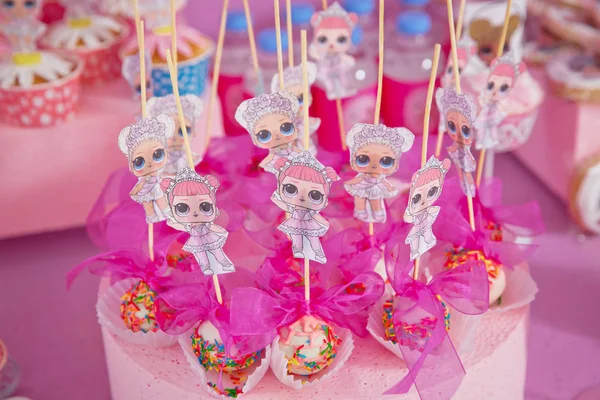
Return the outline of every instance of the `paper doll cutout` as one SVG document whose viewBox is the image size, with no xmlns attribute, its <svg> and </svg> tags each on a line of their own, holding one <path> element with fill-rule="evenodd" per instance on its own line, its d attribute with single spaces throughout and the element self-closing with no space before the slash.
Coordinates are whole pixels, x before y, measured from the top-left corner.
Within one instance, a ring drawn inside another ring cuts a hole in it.
<svg viewBox="0 0 600 400">
<path fill-rule="evenodd" d="M 301 65 L 284 69 L 283 76 L 285 90 L 295 95 L 299 104 L 299 108 L 296 116 L 295 123 L 298 133 L 298 139 L 296 145 L 299 149 L 307 150 L 316 156 L 317 150 L 313 136 L 319 127 L 321 122 L 320 118 L 309 117 L 309 149 L 304 149 L 304 106 L 310 107 L 312 103 L 312 96 L 310 93 L 310 86 L 316 81 L 317 69 L 316 64 L 309 62 L 307 64 L 307 70 L 309 89 L 309 99 L 302 98 L 304 94 L 302 68 Z M 271 92 L 274 93 L 279 90 L 279 74 L 275 73 L 271 83 Z"/>
<path fill-rule="evenodd" d="M 476 170 L 476 161 L 472 154 L 470 149 L 473 142 L 473 125 L 475 121 L 476 113 L 476 106 L 470 96 L 466 94 L 459 94 L 454 90 L 439 88 L 436 92 L 436 100 L 437 106 L 447 123 L 447 131 L 454 142 L 447 150 L 450 158 L 454 163 L 457 169 L 462 190 L 468 197 L 475 197 L 476 193 L 473 174 Z"/>
<path fill-rule="evenodd" d="M 292 157 L 303 151 L 297 147 L 298 139 L 301 134 L 295 124 L 299 106 L 296 96 L 286 90 L 270 94 L 263 94 L 251 99 L 242 102 L 236 111 L 235 120 L 246 129 L 257 147 L 269 150 L 269 155 L 258 165 L 267 171 L 277 175 L 277 170 L 273 167 L 280 157 Z"/>
<path fill-rule="evenodd" d="M 355 64 L 355 59 L 348 52 L 352 46 L 352 32 L 358 20 L 356 13 L 347 13 L 336 1 L 325 10 L 315 13 L 311 19 L 311 24 L 314 30 L 313 35 L 313 40 L 309 47 L 309 54 L 317 63 L 319 80 L 323 82 L 328 100 L 334 100 L 352 96 L 358 91 L 353 82 L 351 73 Z"/>
<path fill-rule="evenodd" d="M 507 115 L 501 108 L 501 103 L 508 98 L 520 74 L 524 72 L 526 68 L 524 62 L 516 63 L 510 54 L 506 54 L 492 62 L 491 70 L 485 86 L 480 95 L 480 100 L 482 107 L 478 115 L 475 123 L 476 141 L 476 149 L 492 149 L 497 146 L 499 142 L 498 133 L 498 127 Z"/>
<path fill-rule="evenodd" d="M 319 214 L 327 205 L 332 182 L 339 180 L 339 176 L 333 168 L 323 166 L 309 151 L 305 151 L 292 158 L 279 158 L 274 166 L 278 173 L 278 187 L 271 200 L 282 210 L 291 214 L 283 223 L 278 226 L 279 230 L 289 235 L 292 241 L 293 257 L 298 258 L 307 258 L 323 264 L 327 261 L 319 239 L 325 235 L 329 228 L 329 222 Z"/>
<path fill-rule="evenodd" d="M 173 119 L 175 126 L 175 133 L 168 141 L 168 150 L 169 156 L 168 161 L 163 172 L 168 175 L 174 175 L 190 165 L 187 158 L 182 130 L 180 124 L 175 97 L 173 94 L 165 96 L 151 98 L 147 104 L 149 114 L 152 118 L 161 115 L 168 115 Z M 203 104 L 200 98 L 194 95 L 189 94 L 180 97 L 182 107 L 188 135 L 191 141 L 195 134 L 195 128 L 197 120 L 200 116 L 203 110 Z M 200 156 L 196 153 L 192 151 L 193 160 L 195 165 L 200 161 Z"/>
<path fill-rule="evenodd" d="M 462 74 L 472 56 L 476 53 L 477 49 L 475 46 L 462 43 L 457 43 L 457 53 L 459 76 Z M 446 68 L 443 73 L 441 80 L 441 87 L 448 89 L 454 89 L 456 85 L 454 72 L 452 55 L 450 54 L 447 61 Z M 441 112 L 440 114 L 438 132 L 446 132 L 446 122 Z"/>
<path fill-rule="evenodd" d="M 446 159 L 442 161 L 438 160 L 435 156 L 432 156 L 423 167 L 414 174 L 412 178 L 408 205 L 404 214 L 404 221 L 413 225 L 406 238 L 405 243 L 410 245 L 411 250 L 410 257 L 411 261 L 421 256 L 435 246 L 437 240 L 432 231 L 432 227 L 440 212 L 440 207 L 433 205 L 441 195 L 445 176 L 451 165 L 450 159 Z"/>
<path fill-rule="evenodd" d="M 129 84 L 133 91 L 134 100 L 139 101 L 141 96 L 141 92 L 142 86 L 140 74 L 140 58 L 138 54 L 134 54 L 124 58 L 122 66 L 122 75 Z M 146 93 L 148 99 L 152 96 L 151 74 L 152 64 L 149 54 L 145 53 L 145 70 L 146 74 L 145 79 Z"/>
<path fill-rule="evenodd" d="M 193 254 L 204 275 L 222 274 L 235 272 L 235 268 L 232 262 L 225 254 L 222 249 L 226 242 L 228 233 L 225 229 L 213 223 L 220 213 L 216 205 L 216 192 L 220 184 L 217 178 L 211 175 L 201 176 L 187 166 L 173 178 L 164 178 L 161 183 L 161 188 L 165 191 L 171 212 L 168 225 L 176 229 L 190 233 L 190 237 L 183 246 L 184 250 Z"/>
<path fill-rule="evenodd" d="M 10 1 L 0 1 L 0 16 L 4 17 L 8 20 L 0 22 L 0 32 L 7 38 L 14 52 L 32 52 L 37 50 L 36 40 L 46 31 L 46 25 L 36 19 L 40 12 L 42 4 L 42 0 L 10 0 Z"/>
<path fill-rule="evenodd" d="M 469 33 L 471 38 L 476 42 L 477 48 L 477 55 L 482 62 L 489 66 L 495 58 L 498 51 L 499 42 L 503 27 L 503 23 L 496 25 L 485 17 L 473 20 L 469 25 Z M 513 14 L 509 18 L 507 33 L 503 53 L 510 51 L 511 38 L 516 31 L 520 24 L 520 15 Z"/>
<path fill-rule="evenodd" d="M 146 213 L 146 222 L 151 223 L 156 223 L 167 219 L 171 212 L 164 193 L 160 185 L 164 167 L 167 165 L 168 160 L 167 143 L 169 138 L 173 136 L 175 127 L 173 120 L 164 114 L 155 118 L 144 118 L 138 122 L 123 129 L 119 136 L 118 142 L 120 150 L 126 155 L 129 161 L 129 169 L 138 178 L 138 182 L 130 193 L 131 198 L 142 205 Z"/>
<path fill-rule="evenodd" d="M 350 164 L 353 170 L 359 174 L 354 178 L 345 182 L 344 186 L 347 192 L 354 197 L 355 206 L 354 211 L 354 217 L 366 222 L 385 223 L 387 217 L 385 208 L 384 199 L 394 197 L 398 194 L 398 190 L 386 178 L 398 171 L 401 154 L 407 152 L 412 147 L 414 140 L 414 134 L 405 128 L 390 128 L 383 125 L 355 124 L 346 137 L 346 143 L 350 151 Z"/>
</svg>

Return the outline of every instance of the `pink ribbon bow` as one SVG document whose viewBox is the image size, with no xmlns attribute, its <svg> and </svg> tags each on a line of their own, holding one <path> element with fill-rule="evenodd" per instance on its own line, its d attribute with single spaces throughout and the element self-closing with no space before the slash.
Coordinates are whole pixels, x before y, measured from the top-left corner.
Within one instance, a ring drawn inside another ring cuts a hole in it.
<svg viewBox="0 0 600 400">
<path fill-rule="evenodd" d="M 234 334 L 253 336 L 257 337 L 253 351 L 272 342 L 277 335 L 280 328 L 290 325 L 305 315 L 314 315 L 362 335 L 366 335 L 366 318 L 360 313 L 367 309 L 381 297 L 384 291 L 384 282 L 375 272 L 361 274 L 347 284 L 338 285 L 324 291 L 320 290 L 314 290 L 309 303 L 305 300 L 303 290 L 296 290 L 286 287 L 278 294 L 263 282 L 262 288 L 240 288 L 233 291 L 231 301 L 231 329 Z M 365 289 L 356 293 L 351 289 L 358 285 Z"/>
<path fill-rule="evenodd" d="M 392 279 L 391 283 L 398 297 L 395 301 L 393 320 L 399 347 L 409 371 L 398 383 L 388 390 L 384 394 L 400 394 L 407 393 L 414 383 L 422 399 L 450 399 L 459 387 L 465 374 L 465 370 L 445 328 L 444 308 L 438 296 L 457 311 L 469 315 L 483 314 L 488 308 L 489 291 L 487 270 L 481 261 L 470 261 L 455 268 L 439 273 L 427 284 L 414 280 L 408 275 L 414 264 L 397 261 L 394 269 L 400 273 L 395 275 L 393 270 L 388 272 Z M 427 370 L 420 373 L 422 367 Z M 406 259 L 400 255 L 399 260 Z"/>
</svg>

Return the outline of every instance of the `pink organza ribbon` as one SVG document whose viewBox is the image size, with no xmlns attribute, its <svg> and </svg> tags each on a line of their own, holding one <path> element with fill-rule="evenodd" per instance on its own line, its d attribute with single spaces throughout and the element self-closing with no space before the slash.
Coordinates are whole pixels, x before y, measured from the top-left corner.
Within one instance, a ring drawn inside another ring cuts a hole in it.
<svg viewBox="0 0 600 400">
<path fill-rule="evenodd" d="M 456 268 L 439 273 L 427 284 L 413 280 L 408 274 L 412 267 L 412 263 L 407 263 L 402 270 L 392 281 L 392 286 L 402 301 L 396 304 L 404 304 L 405 307 L 395 309 L 393 318 L 398 344 L 409 372 L 405 377 L 384 394 L 406 394 L 414 383 L 422 399 L 450 399 L 455 393 L 463 379 L 465 372 L 459 357 L 445 328 L 444 309 L 438 296 L 457 311 L 469 315 L 483 314 L 488 308 L 489 289 L 487 272 L 484 263 L 477 261 L 471 261 Z M 413 329 L 404 331 L 400 327 L 408 325 L 416 326 L 414 319 L 407 322 L 406 317 L 419 316 L 421 322 Z M 397 262 L 397 270 L 402 262 Z"/>
<path fill-rule="evenodd" d="M 272 342 L 277 335 L 280 328 L 290 325 L 305 315 L 314 315 L 343 327 L 359 333 L 364 336 L 366 332 L 366 321 L 361 312 L 367 309 L 381 297 L 384 291 L 384 284 L 381 278 L 375 272 L 360 274 L 347 284 L 339 285 L 315 295 L 311 294 L 311 302 L 305 301 L 303 290 L 296 290 L 286 287 L 279 294 L 263 284 L 261 289 L 257 288 L 238 288 L 233 291 L 231 301 L 231 329 L 234 334 L 258 337 L 254 343 L 256 347 L 248 350 L 253 351 Z M 356 293 L 350 289 L 358 285 L 364 287 L 364 291 Z"/>
</svg>

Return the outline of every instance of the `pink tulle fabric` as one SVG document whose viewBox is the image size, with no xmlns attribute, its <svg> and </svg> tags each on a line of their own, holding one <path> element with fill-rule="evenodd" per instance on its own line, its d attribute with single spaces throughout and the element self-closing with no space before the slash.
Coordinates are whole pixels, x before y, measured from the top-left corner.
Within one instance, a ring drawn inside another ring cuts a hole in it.
<svg viewBox="0 0 600 400">
<path fill-rule="evenodd" d="M 391 284 L 400 300 L 394 303 L 403 305 L 395 307 L 393 318 L 399 347 L 409 371 L 398 383 L 388 390 L 385 394 L 406 394 L 414 384 L 421 398 L 425 400 L 434 399 L 448 399 L 453 396 L 464 378 L 465 370 L 445 328 L 444 309 L 438 296 L 457 311 L 469 315 L 483 314 L 488 308 L 489 293 L 487 272 L 484 263 L 477 261 L 471 261 L 451 270 L 446 270 L 435 275 L 428 284 L 413 279 L 409 274 L 414 264 L 408 258 L 403 245 L 398 249 L 400 253 L 395 263 L 391 260 L 390 252 L 386 252 L 386 264 Z M 416 326 L 416 329 L 401 330 L 401 326 Z"/>
</svg>

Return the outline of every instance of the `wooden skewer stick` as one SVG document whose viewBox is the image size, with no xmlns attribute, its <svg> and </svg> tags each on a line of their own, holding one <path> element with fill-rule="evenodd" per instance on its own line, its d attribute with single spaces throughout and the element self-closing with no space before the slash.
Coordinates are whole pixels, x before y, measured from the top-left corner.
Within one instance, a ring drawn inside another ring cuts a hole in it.
<svg viewBox="0 0 600 400">
<path fill-rule="evenodd" d="M 452 4 L 452 0 L 447 0 L 447 8 L 449 29 L 451 44 L 451 51 L 453 63 L 453 70 L 455 79 L 456 91 L 458 94 L 462 94 L 461 89 L 460 77 L 458 67 L 458 61 L 456 43 L 456 34 L 454 25 L 454 21 Z M 471 197 L 467 195 L 467 201 L 470 225 L 472 230 L 475 231 L 475 223 L 473 207 L 473 201 Z"/>
<path fill-rule="evenodd" d="M 511 9 L 512 4 L 512 0 L 508 0 L 506 9 L 504 22 L 503 27 L 499 41 L 496 56 L 501 57 L 503 53 L 507 35 Z M 480 151 L 477 169 L 476 183 L 476 187 L 479 188 L 481 182 L 484 164 L 486 153 L 486 149 L 484 148 Z"/>
<path fill-rule="evenodd" d="M 262 81 L 262 75 L 259 64 L 256 45 L 254 32 L 250 10 L 248 0 L 242 0 L 243 5 L 247 24 L 247 28 L 252 61 L 253 67 L 257 80 Z M 260 82 L 260 86 L 262 87 L 262 82 Z"/>
<path fill-rule="evenodd" d="M 177 108 L 178 116 L 182 132 L 189 166 L 193 170 L 195 167 L 191 151 L 189 136 L 185 122 L 185 118 L 181 104 L 181 101 L 175 75 L 176 73 L 170 49 L 167 51 L 167 62 L 171 80 L 173 87 L 173 91 Z M 212 275 L 216 296 L 219 304 L 223 304 L 222 295 L 218 279 L 218 275 Z"/>
<path fill-rule="evenodd" d="M 278 74 L 279 86 L 280 90 L 284 90 L 283 64 L 282 40 L 281 35 L 280 11 L 279 4 L 279 0 L 274 0 L 275 27 L 276 33 L 277 60 L 278 66 Z"/>
<path fill-rule="evenodd" d="M 325 10 L 328 8 L 328 1 L 326 0 L 322 0 L 322 9 Z"/>
<path fill-rule="evenodd" d="M 291 0 L 286 0 L 286 24 L 288 40 L 288 61 L 289 67 L 294 67 L 294 53 L 293 38 L 292 19 L 291 4 Z"/>
<path fill-rule="evenodd" d="M 176 71 L 178 72 L 178 58 L 177 41 L 176 18 L 176 12 L 175 0 L 170 0 L 171 22 L 171 45 L 173 53 L 173 63 Z M 176 79 L 178 83 L 178 75 L 176 75 Z"/>
<path fill-rule="evenodd" d="M 224 0 L 223 3 L 216 50 L 215 57 L 215 62 L 213 71 L 211 89 L 207 111 L 207 118 L 205 136 L 205 152 L 208 147 L 210 142 L 212 129 L 212 110 L 216 101 L 219 79 L 225 33 L 227 15 L 229 0 Z"/>
<path fill-rule="evenodd" d="M 424 166 L 427 160 L 428 139 L 429 133 L 429 126 L 432 102 L 434 93 L 441 48 L 440 44 L 436 44 L 434 48 L 434 52 L 431 70 L 426 102 L 423 125 L 423 138 L 421 158 L 421 168 Z M 413 274 L 413 279 L 417 281 L 419 273 L 419 269 L 420 257 L 415 259 Z"/>
<path fill-rule="evenodd" d="M 305 99 L 308 99 L 309 93 L 307 59 L 307 39 L 306 30 L 301 30 L 301 55 L 302 65 L 303 87 L 303 95 Z M 304 258 L 304 278 L 305 300 L 310 302 L 310 262 L 308 258 Z M 303 126 L 304 130 L 303 134 L 304 148 L 308 150 L 310 137 L 309 128 L 309 113 L 308 106 L 303 107 L 303 116 L 304 122 Z"/>
</svg>

